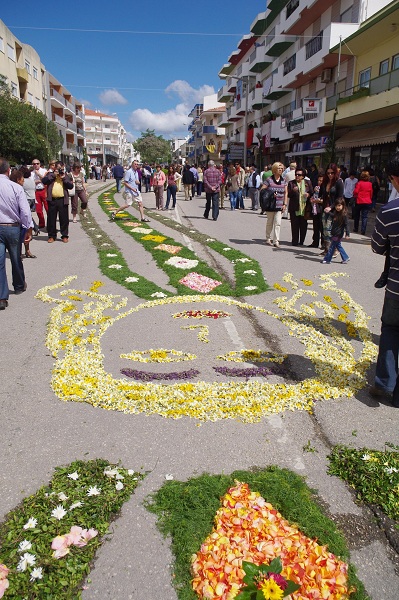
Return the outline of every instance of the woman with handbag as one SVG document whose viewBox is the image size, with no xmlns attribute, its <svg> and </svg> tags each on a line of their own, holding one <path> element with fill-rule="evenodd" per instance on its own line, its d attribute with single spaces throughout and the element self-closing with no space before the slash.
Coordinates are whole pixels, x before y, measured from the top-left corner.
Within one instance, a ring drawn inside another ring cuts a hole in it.
<svg viewBox="0 0 399 600">
<path fill-rule="evenodd" d="M 295 180 L 288 182 L 287 192 L 289 200 L 289 208 L 291 228 L 292 238 L 292 246 L 304 245 L 307 229 L 307 219 L 311 217 L 312 210 L 309 199 L 313 193 L 313 189 L 310 180 L 305 180 L 305 171 L 298 167 L 295 171 Z"/>
<path fill-rule="evenodd" d="M 278 248 L 280 246 L 279 242 L 282 214 L 282 210 L 286 208 L 288 202 L 287 189 L 287 185 L 282 176 L 284 169 L 284 164 L 277 162 L 272 165 L 272 176 L 266 179 L 261 188 L 262 208 L 262 215 L 265 211 L 267 216 L 266 231 L 266 244 Z"/>
<path fill-rule="evenodd" d="M 73 180 L 74 186 L 68 193 L 71 198 L 71 208 L 73 220 L 73 224 L 77 222 L 78 205 L 79 198 L 81 202 L 81 208 L 80 213 L 81 217 L 85 218 L 87 216 L 86 211 L 88 202 L 87 199 L 87 193 L 86 184 L 81 169 L 80 163 L 74 163 L 72 167 L 71 175 Z"/>
</svg>

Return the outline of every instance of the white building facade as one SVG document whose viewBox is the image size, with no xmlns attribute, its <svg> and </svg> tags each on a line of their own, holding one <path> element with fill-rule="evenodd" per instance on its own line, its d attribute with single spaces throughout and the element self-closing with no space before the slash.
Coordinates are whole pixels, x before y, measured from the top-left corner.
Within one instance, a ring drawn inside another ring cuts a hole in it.
<svg viewBox="0 0 399 600">
<path fill-rule="evenodd" d="M 86 109 L 85 128 L 87 152 L 90 164 L 115 164 L 119 161 L 127 165 L 134 155 L 133 149 L 131 143 L 127 142 L 126 131 L 116 114 L 112 115 L 108 115 L 99 111 L 91 110 Z"/>
<path fill-rule="evenodd" d="M 345 88 L 350 62 L 343 63 L 338 70 L 339 54 L 329 52 L 342 39 L 350 35 L 358 29 L 361 22 L 389 3 L 383 0 L 289 0 L 270 0 L 267 11 L 258 14 L 251 26 L 251 33 L 243 37 L 218 75 L 227 81 L 218 92 L 218 100 L 228 103 L 227 112 L 219 118 L 219 126 L 225 127 L 228 147 L 227 158 L 258 166 L 279 161 L 285 164 L 295 159 L 306 167 L 313 163 L 320 167 L 323 163 L 323 156 L 331 127 L 325 124 L 326 97 L 332 96 L 337 90 Z"/>
</svg>

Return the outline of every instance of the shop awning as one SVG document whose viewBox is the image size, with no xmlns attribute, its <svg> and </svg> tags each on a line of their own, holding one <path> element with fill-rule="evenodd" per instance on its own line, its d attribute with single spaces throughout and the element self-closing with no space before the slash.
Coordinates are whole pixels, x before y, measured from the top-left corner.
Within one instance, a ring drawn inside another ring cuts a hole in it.
<svg viewBox="0 0 399 600">
<path fill-rule="evenodd" d="M 325 148 L 323 147 L 324 148 L 313 149 L 301 151 L 291 151 L 287 153 L 286 154 L 287 157 L 292 156 L 299 156 L 316 155 L 325 153 Z"/>
<path fill-rule="evenodd" d="M 336 148 L 339 149 L 376 145 L 385 143 L 396 142 L 399 134 L 399 122 L 393 123 L 371 128 L 353 130 L 345 134 L 336 141 Z"/>
</svg>

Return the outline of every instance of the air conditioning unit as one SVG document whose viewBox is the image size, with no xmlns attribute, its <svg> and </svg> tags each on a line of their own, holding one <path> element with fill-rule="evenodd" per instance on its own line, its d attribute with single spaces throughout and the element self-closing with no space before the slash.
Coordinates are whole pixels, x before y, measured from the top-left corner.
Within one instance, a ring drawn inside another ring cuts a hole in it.
<svg viewBox="0 0 399 600">
<path fill-rule="evenodd" d="M 332 76 L 332 69 L 330 68 L 326 68 L 328 69 L 324 69 L 321 74 L 321 82 L 323 83 L 327 83 L 331 82 Z"/>
</svg>

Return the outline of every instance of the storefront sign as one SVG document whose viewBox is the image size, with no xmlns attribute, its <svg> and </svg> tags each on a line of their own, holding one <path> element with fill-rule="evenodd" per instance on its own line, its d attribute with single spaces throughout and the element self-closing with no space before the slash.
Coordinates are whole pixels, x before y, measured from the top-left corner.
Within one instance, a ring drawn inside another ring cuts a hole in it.
<svg viewBox="0 0 399 600">
<path fill-rule="evenodd" d="M 308 98 L 302 100 L 303 106 L 303 114 L 319 114 L 320 110 L 320 100 L 318 99 L 314 99 Z"/>
<path fill-rule="evenodd" d="M 230 161 L 231 160 L 243 160 L 244 156 L 244 144 L 240 142 L 236 142 L 238 143 L 230 143 L 229 146 L 229 152 L 228 152 Z"/>
<path fill-rule="evenodd" d="M 287 131 L 291 132 L 303 129 L 304 127 L 304 117 L 302 116 L 300 117 L 295 118 L 297 119 L 291 119 L 288 124 Z"/>
</svg>

